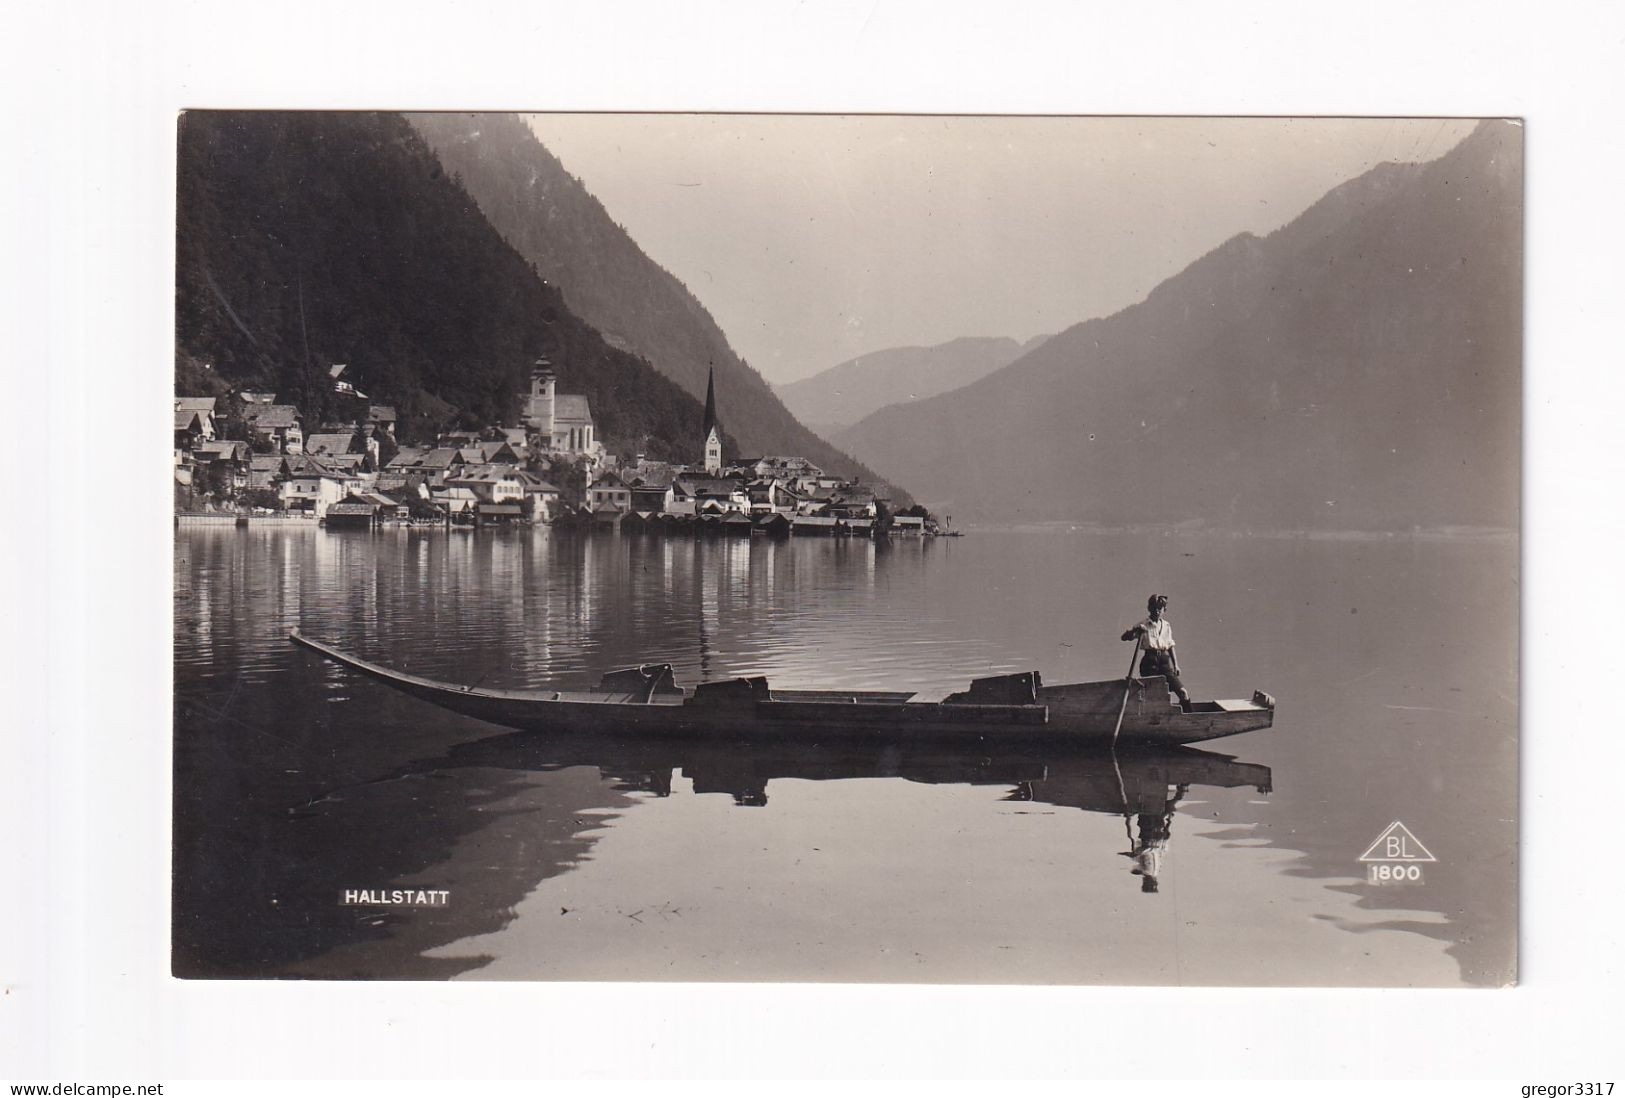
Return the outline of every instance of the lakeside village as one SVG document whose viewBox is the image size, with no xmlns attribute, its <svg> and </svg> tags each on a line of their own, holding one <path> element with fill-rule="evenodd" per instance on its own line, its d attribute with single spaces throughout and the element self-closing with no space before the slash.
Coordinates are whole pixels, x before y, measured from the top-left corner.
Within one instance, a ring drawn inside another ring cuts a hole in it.
<svg viewBox="0 0 1625 1098">
<path fill-rule="evenodd" d="M 357 411 L 352 422 L 324 425 L 307 434 L 300 410 L 269 393 L 237 392 L 225 397 L 179 396 L 175 399 L 176 524 L 314 522 L 332 529 L 393 525 L 446 525 L 455 528 L 541 524 L 574 525 L 632 533 L 855 537 L 944 534 L 920 506 L 893 512 L 886 499 L 856 481 L 830 476 L 804 457 L 772 456 L 724 462 L 712 380 L 708 385 L 700 463 L 692 465 L 618 458 L 599 442 L 586 396 L 556 393 L 556 375 L 545 357 L 534 365 L 519 425 L 440 435 L 432 448 L 398 445 L 395 410 L 370 401 L 344 379 L 345 365 L 329 368 L 335 392 Z"/>
</svg>

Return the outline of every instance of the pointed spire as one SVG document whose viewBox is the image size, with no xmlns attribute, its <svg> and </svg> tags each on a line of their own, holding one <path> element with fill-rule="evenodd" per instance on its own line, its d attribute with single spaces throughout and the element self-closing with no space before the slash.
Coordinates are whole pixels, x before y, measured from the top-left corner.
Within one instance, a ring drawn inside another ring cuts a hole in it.
<svg viewBox="0 0 1625 1098">
<path fill-rule="evenodd" d="M 703 437 L 708 438 L 714 428 L 718 426 L 717 420 L 714 389 L 714 366 L 708 370 L 708 382 L 702 433 Z"/>
</svg>

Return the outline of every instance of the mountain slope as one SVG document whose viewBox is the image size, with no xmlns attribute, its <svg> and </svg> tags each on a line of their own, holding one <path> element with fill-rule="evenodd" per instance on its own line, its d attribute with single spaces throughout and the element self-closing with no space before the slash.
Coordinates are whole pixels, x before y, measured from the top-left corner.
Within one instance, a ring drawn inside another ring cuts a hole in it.
<svg viewBox="0 0 1625 1098">
<path fill-rule="evenodd" d="M 610 342 L 639 354 L 697 399 L 705 392 L 709 367 L 715 366 L 719 419 L 747 454 L 801 454 L 832 471 L 875 480 L 874 474 L 796 421 L 763 379 L 737 356 L 709 313 L 675 277 L 648 258 L 593 197 L 538 140 L 522 119 L 512 114 L 413 114 L 408 117 L 450 172 L 456 172 L 491 224 L 552 284 L 560 287 L 571 309 L 601 331 Z"/>
<path fill-rule="evenodd" d="M 802 423 L 845 428 L 886 405 L 923 399 L 966 385 L 999 369 L 1042 344 L 1047 335 L 1022 343 L 1007 337 L 966 337 L 929 347 L 900 347 L 865 354 L 807 378 L 777 387 L 778 396 Z"/>
<path fill-rule="evenodd" d="M 1522 132 L 1511 123 L 1487 122 L 1444 157 L 1424 165 L 1384 165 L 1335 189 L 1298 219 L 1265 238 L 1239 235 L 1161 285 L 1145 301 L 1106 318 L 1079 324 L 980 382 L 932 399 L 883 409 L 839 436 L 840 442 L 887 474 L 907 481 L 922 501 L 970 518 L 1085 519 L 1106 522 L 1205 522 L 1237 528 L 1386 529 L 1456 525 L 1517 525 L 1521 374 Z"/>
<path fill-rule="evenodd" d="M 603 438 L 665 456 L 687 455 L 703 417 L 699 403 L 635 356 L 607 345 L 495 232 L 400 115 L 347 113 L 193 112 L 180 119 L 177 210 L 177 384 L 191 385 L 202 362 L 229 385 L 274 390 L 316 420 L 336 414 L 326 370 L 333 363 L 348 363 L 347 377 L 376 401 L 396 404 L 407 436 L 421 438 L 439 428 L 513 421 L 532 361 L 546 353 L 559 371 L 561 391 L 588 395 Z"/>
</svg>

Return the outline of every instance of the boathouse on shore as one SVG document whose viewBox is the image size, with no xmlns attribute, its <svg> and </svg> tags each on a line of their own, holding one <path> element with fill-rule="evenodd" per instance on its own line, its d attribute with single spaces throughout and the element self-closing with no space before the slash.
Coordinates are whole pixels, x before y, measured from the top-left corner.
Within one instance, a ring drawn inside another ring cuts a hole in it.
<svg viewBox="0 0 1625 1098">
<path fill-rule="evenodd" d="M 521 502 L 514 500 L 495 502 L 481 500 L 475 506 L 475 521 L 478 526 L 509 525 L 521 522 L 525 519 L 525 507 Z"/>
<path fill-rule="evenodd" d="M 756 521 L 756 530 L 769 536 L 776 537 L 787 537 L 791 532 L 792 523 L 789 517 L 781 513 L 773 513 L 760 516 Z"/>
<path fill-rule="evenodd" d="M 370 503 L 356 502 L 339 502 L 327 507 L 324 520 L 328 529 L 356 528 L 369 530 L 376 522 L 376 506 Z"/>
<path fill-rule="evenodd" d="M 837 521 L 834 517 L 822 516 L 796 516 L 792 521 L 792 533 L 796 536 L 834 536 L 836 532 Z"/>
</svg>

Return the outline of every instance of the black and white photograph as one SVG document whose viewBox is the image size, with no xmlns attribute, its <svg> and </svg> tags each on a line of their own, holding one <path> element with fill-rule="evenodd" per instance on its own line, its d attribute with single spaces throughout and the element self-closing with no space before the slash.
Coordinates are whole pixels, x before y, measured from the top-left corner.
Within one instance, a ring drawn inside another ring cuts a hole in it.
<svg viewBox="0 0 1625 1098">
<path fill-rule="evenodd" d="M 23 3 L 11 16 L 4 147 L 8 452 L 5 790 L 0 795 L 0 1091 L 54 1095 L 445 1095 L 585 1082 L 604 1092 L 984 1091 L 1607 1098 L 1618 1084 L 1619 737 L 1610 714 L 1620 664 L 1618 258 L 1625 250 L 1616 113 L 1625 9 L 1585 0 L 1519 10 L 1445 3 L 1124 5 L 828 0 L 128 5 Z"/>
<path fill-rule="evenodd" d="M 171 974 L 185 981 L 524 981 L 1504 988 L 1519 982 L 1519 748 L 1525 125 L 1507 117 L 289 111 L 186 109 L 175 121 Z"/>
</svg>

